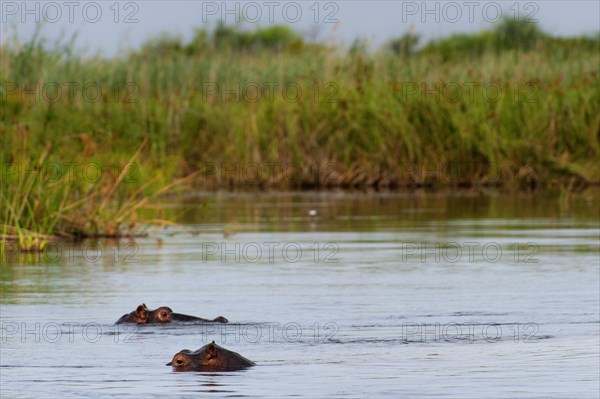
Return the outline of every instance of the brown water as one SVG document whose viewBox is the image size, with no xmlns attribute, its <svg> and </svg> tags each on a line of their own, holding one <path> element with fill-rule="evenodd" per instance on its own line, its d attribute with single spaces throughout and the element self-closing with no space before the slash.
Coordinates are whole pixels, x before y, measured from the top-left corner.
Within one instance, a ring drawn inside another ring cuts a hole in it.
<svg viewBox="0 0 600 399">
<path fill-rule="evenodd" d="M 253 194 L 198 194 L 163 201 L 162 205 L 185 226 L 158 230 L 134 243 L 103 241 L 50 249 L 39 262 L 11 257 L 1 267 L 0 389 L 1 397 L 163 397 L 166 393 L 178 397 L 212 396 L 217 397 L 313 397 L 598 398 L 600 368 L 600 311 L 599 196 L 591 193 L 561 199 L 546 195 L 293 193 Z M 181 348 L 196 349 L 212 340 L 255 361 L 257 366 L 239 373 L 176 373 L 165 365 Z M 178 312 L 213 318 L 222 314 L 230 320 L 230 325 L 212 325 L 116 327 L 114 321 L 143 302 L 151 308 L 166 304 Z"/>
</svg>

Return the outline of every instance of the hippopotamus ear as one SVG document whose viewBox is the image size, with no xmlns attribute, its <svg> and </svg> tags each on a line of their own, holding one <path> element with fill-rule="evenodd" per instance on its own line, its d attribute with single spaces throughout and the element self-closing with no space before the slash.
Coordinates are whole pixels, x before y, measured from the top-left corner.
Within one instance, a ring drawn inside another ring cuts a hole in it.
<svg viewBox="0 0 600 399">
<path fill-rule="evenodd" d="M 135 313 L 137 318 L 141 320 L 146 320 L 148 317 L 148 310 L 145 304 L 143 304 L 138 306 Z"/>
<path fill-rule="evenodd" d="M 208 358 L 212 358 L 216 357 L 217 353 L 217 349 L 215 341 L 214 340 L 208 345 L 207 350 L 207 352 Z"/>
</svg>

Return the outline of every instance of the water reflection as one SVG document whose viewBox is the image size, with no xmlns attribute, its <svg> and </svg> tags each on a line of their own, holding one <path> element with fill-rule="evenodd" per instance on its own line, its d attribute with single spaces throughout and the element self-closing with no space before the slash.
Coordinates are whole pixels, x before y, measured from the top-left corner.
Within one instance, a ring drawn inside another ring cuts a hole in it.
<svg viewBox="0 0 600 399">
<path fill-rule="evenodd" d="M 425 222 L 459 219 L 531 219 L 551 217 L 582 219 L 593 218 L 598 219 L 599 199 L 597 190 L 591 190 L 587 193 L 571 197 L 567 208 L 560 199 L 560 194 L 525 194 L 503 195 L 492 193 L 486 195 L 470 192 L 450 194 L 440 194 L 420 192 L 409 194 L 387 193 L 350 193 L 346 192 L 332 193 L 275 193 L 271 194 L 257 193 L 195 193 L 173 200 L 168 208 L 179 222 L 189 224 L 209 224 L 222 223 L 229 224 L 233 229 L 237 227 L 246 229 L 256 227 L 273 230 L 294 231 L 306 231 L 306 225 L 322 224 L 327 230 L 366 229 L 375 229 L 390 223 L 400 226 L 415 225 Z M 309 215 L 310 210 L 318 211 L 316 217 Z"/>
</svg>

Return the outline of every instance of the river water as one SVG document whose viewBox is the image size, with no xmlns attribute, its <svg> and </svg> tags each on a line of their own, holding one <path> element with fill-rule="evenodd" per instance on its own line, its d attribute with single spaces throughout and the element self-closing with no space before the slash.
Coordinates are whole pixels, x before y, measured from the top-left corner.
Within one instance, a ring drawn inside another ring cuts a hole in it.
<svg viewBox="0 0 600 399">
<path fill-rule="evenodd" d="M 117 243 L 105 240 L 50 248 L 38 258 L 9 256 L 1 266 L 0 396 L 7 398 L 199 397 L 313 398 L 317 397 L 506 398 L 599 398 L 600 370 L 600 203 L 597 191 L 568 198 L 550 195 L 470 193 L 457 194 L 291 193 L 201 193 L 162 201 L 162 211 L 182 224 L 154 230 L 145 238 Z M 212 340 L 253 360 L 258 365 L 245 371 L 224 373 L 175 372 L 165 365 L 181 348 L 195 350 Z M 208 318 L 226 316 L 230 325 L 113 326 L 114 321 L 143 302 L 150 308 L 167 305 L 177 312 Z"/>
</svg>

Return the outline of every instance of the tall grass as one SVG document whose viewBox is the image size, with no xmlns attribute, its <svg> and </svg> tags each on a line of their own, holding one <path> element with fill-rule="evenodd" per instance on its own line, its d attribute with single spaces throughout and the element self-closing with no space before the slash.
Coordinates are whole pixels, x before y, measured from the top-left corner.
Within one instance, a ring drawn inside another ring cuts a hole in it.
<svg viewBox="0 0 600 399">
<path fill-rule="evenodd" d="M 98 182 L 92 190 L 81 182 L 58 185 L 23 180 L 2 185 L 2 213 L 5 236 L 17 229 L 46 234 L 78 218 L 79 212 L 93 215 L 81 231 L 113 232 L 133 215 L 128 210 L 108 212 L 117 195 L 130 201 L 153 192 L 177 178 L 197 172 L 196 187 L 392 187 L 411 185 L 471 186 L 484 183 L 507 187 L 559 185 L 573 187 L 599 182 L 600 135 L 599 37 L 562 39 L 552 37 L 525 23 L 508 21 L 492 31 L 452 37 L 417 48 L 419 36 L 411 33 L 391 42 L 378 51 L 350 51 L 305 41 L 285 26 L 250 32 L 222 25 L 212 32 L 200 30 L 190 42 L 168 37 L 151 40 L 139 50 L 111 59 L 78 55 L 71 41 L 62 46 L 49 46 L 39 34 L 28 43 L 8 42 L 1 49 L 0 159 L 3 165 L 17 163 L 32 165 L 49 160 L 124 166 L 142 142 L 147 143 L 136 158 L 143 181 L 111 191 L 117 172 L 108 183 Z M 101 193 L 111 193 L 111 200 L 99 200 Z"/>
<path fill-rule="evenodd" d="M 2 223 L 0 227 L 0 252 L 4 252 L 8 243 L 16 244 L 16 248 L 23 252 L 35 252 L 42 251 L 50 241 L 69 240 L 75 241 L 90 237 L 105 237 L 116 238 L 143 234 L 137 228 L 137 211 L 153 197 L 184 183 L 186 179 L 178 179 L 149 195 L 140 195 L 156 179 L 149 179 L 146 183 L 133 188 L 126 188 L 124 182 L 133 168 L 142 148 L 141 145 L 117 176 L 111 168 L 95 181 L 87 181 L 76 175 L 73 170 L 60 170 L 61 164 L 49 162 L 50 146 L 47 147 L 36 162 L 19 162 L 3 163 L 0 197 Z M 145 220 L 145 225 L 167 223 L 161 220 Z"/>
<path fill-rule="evenodd" d="M 453 37 L 414 51 L 415 36 L 396 45 L 397 52 L 350 53 L 304 42 L 284 27 L 250 33 L 221 25 L 215 32 L 200 31 L 188 44 L 174 37 L 153 41 L 125 57 L 108 60 L 98 58 L 84 59 L 66 48 L 51 49 L 38 38 L 29 43 L 4 46 L 2 72 L 9 85 L 4 85 L 2 123 L 9 136 L 26 124 L 30 135 L 30 152 L 39 153 L 47 141 L 70 159 L 80 159 L 85 142 L 66 147 L 67 138 L 86 134 L 98 149 L 89 159 L 107 162 L 123 160 L 143 139 L 149 142 L 143 156 L 145 170 L 158 171 L 165 183 L 174 176 L 201 170 L 208 164 L 292 164 L 295 175 L 286 177 L 284 168 L 250 181 L 238 178 L 233 185 L 316 186 L 396 186 L 408 184 L 471 184 L 487 182 L 515 185 L 507 179 L 522 175 L 533 166 L 537 170 L 528 177 L 541 185 L 572 178 L 584 183 L 600 180 L 595 165 L 599 155 L 598 39 L 555 39 L 532 28 L 521 28 L 510 21 L 493 31 Z M 456 162 L 480 165 L 448 181 L 433 174 L 406 173 L 406 164 L 428 167 Z M 44 96 L 44 87 L 52 95 L 51 81 L 61 85 L 60 99 L 53 103 Z M 85 84 L 101 88 L 102 95 L 89 100 L 82 91 Z M 326 181 L 313 172 L 324 164 L 332 171 Z M 13 149 L 4 138 L 2 156 L 11 159 Z M 198 183 L 230 184 L 214 175 Z M 68 98 L 68 84 L 75 88 L 73 98 Z M 256 101 L 256 87 L 264 91 Z"/>
</svg>

